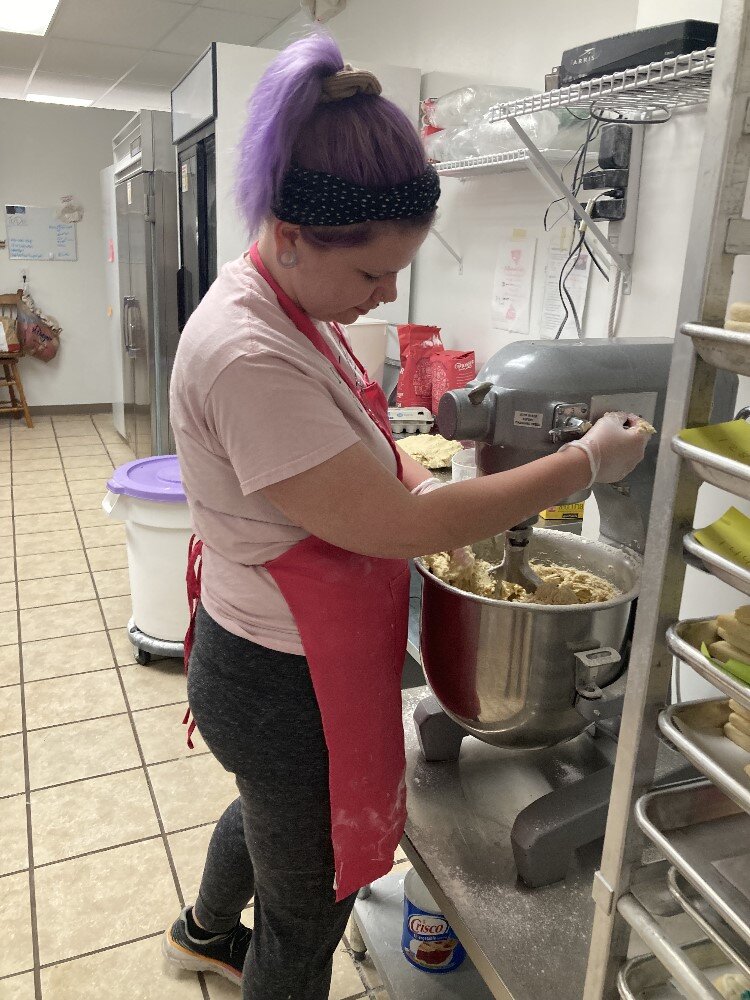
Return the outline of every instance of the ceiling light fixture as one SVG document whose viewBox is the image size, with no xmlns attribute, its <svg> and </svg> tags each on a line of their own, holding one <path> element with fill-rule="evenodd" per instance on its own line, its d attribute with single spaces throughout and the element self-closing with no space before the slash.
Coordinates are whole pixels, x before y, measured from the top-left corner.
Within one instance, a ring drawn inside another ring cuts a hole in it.
<svg viewBox="0 0 750 1000">
<path fill-rule="evenodd" d="M 87 107 L 93 103 L 91 99 L 86 99 L 37 94 L 29 94 L 26 98 L 27 101 L 42 103 L 48 103 Z"/>
<path fill-rule="evenodd" d="M 26 0 L 22 3 L 7 2 L 0 4 L 0 31 L 41 36 L 45 34 L 56 10 L 60 0 Z"/>
</svg>

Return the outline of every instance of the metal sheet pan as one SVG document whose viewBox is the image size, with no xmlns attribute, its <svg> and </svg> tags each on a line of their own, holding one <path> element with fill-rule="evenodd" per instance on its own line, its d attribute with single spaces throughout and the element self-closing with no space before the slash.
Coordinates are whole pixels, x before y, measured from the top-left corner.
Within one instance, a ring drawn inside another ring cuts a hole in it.
<svg viewBox="0 0 750 1000">
<path fill-rule="evenodd" d="M 750 814 L 750 774 L 744 768 L 750 768 L 750 754 L 725 736 L 722 727 L 729 717 L 730 711 L 728 699 L 711 699 L 673 705 L 659 716 L 659 726 L 662 732 L 684 755 L 695 767 L 709 778 L 741 808 Z"/>
<path fill-rule="evenodd" d="M 730 962 L 750 978 L 750 949 L 714 910 L 702 898 L 673 866 L 667 874 L 667 883 L 670 893 L 701 930 L 722 952 Z"/>
<path fill-rule="evenodd" d="M 619 974 L 617 984 L 620 995 L 624 1000 L 684 1000 L 684 994 L 679 991 L 673 983 L 669 973 L 653 955 L 644 955 L 633 958 L 624 965 Z M 728 971 L 725 957 L 720 950 L 713 942 L 705 940 L 689 944 L 683 949 L 692 962 L 712 980 L 723 972 Z"/>
<path fill-rule="evenodd" d="M 640 798 L 636 804 L 635 813 L 638 825 L 664 855 L 746 943 L 750 943 L 750 898 L 736 886 L 734 879 L 721 872 L 718 865 L 725 866 L 728 861 L 750 871 L 750 817 L 711 783 L 700 781 L 652 792 Z"/>
<path fill-rule="evenodd" d="M 695 565 L 714 575 L 719 579 L 746 594 L 750 595 L 750 571 L 719 555 L 699 543 L 692 531 L 683 537 L 683 546 L 687 559 L 691 565 Z"/>
<path fill-rule="evenodd" d="M 692 338 L 697 351 L 704 361 L 718 368 L 739 374 L 750 376 L 750 334 L 695 324 L 684 324 L 681 329 L 682 333 Z"/>
<path fill-rule="evenodd" d="M 715 641 L 717 637 L 713 618 L 705 619 L 687 619 L 677 623 L 668 630 L 666 638 L 668 646 L 672 653 L 720 690 L 750 710 L 750 687 L 738 679 L 718 668 L 701 653 L 701 644 Z"/>
<path fill-rule="evenodd" d="M 745 499 L 750 499 L 750 465 L 711 452 L 675 437 L 672 441 L 672 450 L 688 461 L 698 477 L 704 481 Z"/>
</svg>

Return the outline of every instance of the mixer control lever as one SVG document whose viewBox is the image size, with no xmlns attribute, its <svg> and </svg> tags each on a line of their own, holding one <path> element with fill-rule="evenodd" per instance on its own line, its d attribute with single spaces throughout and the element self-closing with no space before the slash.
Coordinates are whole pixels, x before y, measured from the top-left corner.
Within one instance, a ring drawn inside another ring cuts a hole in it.
<svg viewBox="0 0 750 1000">
<path fill-rule="evenodd" d="M 553 413 L 553 425 L 549 435 L 553 442 L 562 443 L 582 437 L 591 427 L 591 422 L 588 418 L 590 408 L 584 403 L 562 403 L 555 406 Z"/>
<path fill-rule="evenodd" d="M 468 398 L 473 405 L 478 405 L 482 403 L 489 392 L 493 387 L 493 383 L 488 381 L 479 384 L 470 390 L 468 394 Z"/>
</svg>

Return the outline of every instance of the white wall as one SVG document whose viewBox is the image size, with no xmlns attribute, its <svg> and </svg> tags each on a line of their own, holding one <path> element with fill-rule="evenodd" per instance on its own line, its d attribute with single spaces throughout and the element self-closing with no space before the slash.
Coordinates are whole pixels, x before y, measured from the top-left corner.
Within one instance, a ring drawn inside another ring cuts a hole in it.
<svg viewBox="0 0 750 1000">
<path fill-rule="evenodd" d="M 721 7 L 721 0 L 639 0 L 637 16 L 637 27 L 641 28 L 686 19 L 694 19 L 719 22 Z"/>
<path fill-rule="evenodd" d="M 344 10 L 326 25 L 351 60 L 419 66 L 423 72 L 440 71 L 492 78 L 505 83 L 543 89 L 544 76 L 558 61 L 563 50 L 576 44 L 630 30 L 635 26 L 637 0 L 624 0 L 616 5 L 585 0 L 536 0 L 532 5 L 506 0 L 471 0 L 437 3 L 429 0 L 352 0 Z M 301 13 L 263 40 L 265 46 L 279 48 L 309 29 L 309 21 Z"/>
<path fill-rule="evenodd" d="M 31 357 L 22 362 L 22 375 L 29 405 L 107 404 L 111 399 L 111 367 L 106 315 L 108 301 L 104 287 L 104 257 L 100 170 L 112 161 L 111 139 L 131 115 L 113 111 L 0 100 L 0 119 L 3 129 L 2 170 L 0 174 L 0 204 L 57 205 L 62 194 L 73 193 L 82 203 L 86 214 L 77 226 L 78 260 L 74 262 L 45 262 L 9 260 L 8 251 L 0 251 L 0 290 L 16 291 L 23 269 L 28 275 L 30 292 L 41 309 L 55 317 L 63 327 L 59 356 L 46 365 Z M 0 228 L 5 236 L 3 214 Z"/>
</svg>

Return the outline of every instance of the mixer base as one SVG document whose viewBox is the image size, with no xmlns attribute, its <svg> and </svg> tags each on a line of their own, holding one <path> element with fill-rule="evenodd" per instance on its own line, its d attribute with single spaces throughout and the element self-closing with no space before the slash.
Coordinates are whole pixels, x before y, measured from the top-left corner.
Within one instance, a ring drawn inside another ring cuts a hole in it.
<svg viewBox="0 0 750 1000">
<path fill-rule="evenodd" d="M 459 757 L 463 739 L 468 735 L 466 731 L 449 717 L 444 711 L 435 697 L 430 695 L 419 702 L 414 711 L 414 721 L 420 748 L 425 760 L 430 762 L 457 761 Z"/>
<path fill-rule="evenodd" d="M 604 836 L 613 777 L 616 742 L 608 731 L 611 720 L 604 720 L 603 724 L 578 738 L 590 741 L 589 764 L 591 771 L 575 780 L 553 789 L 530 803 L 517 814 L 511 830 L 510 841 L 516 868 L 520 879 L 531 888 L 551 885 L 566 878 L 576 851 Z M 435 697 L 430 694 L 417 704 L 413 716 L 418 741 L 425 762 L 458 762 L 463 741 L 469 734 L 446 714 Z M 679 755 L 662 745 L 656 786 L 695 778 L 696 771 Z"/>
</svg>

